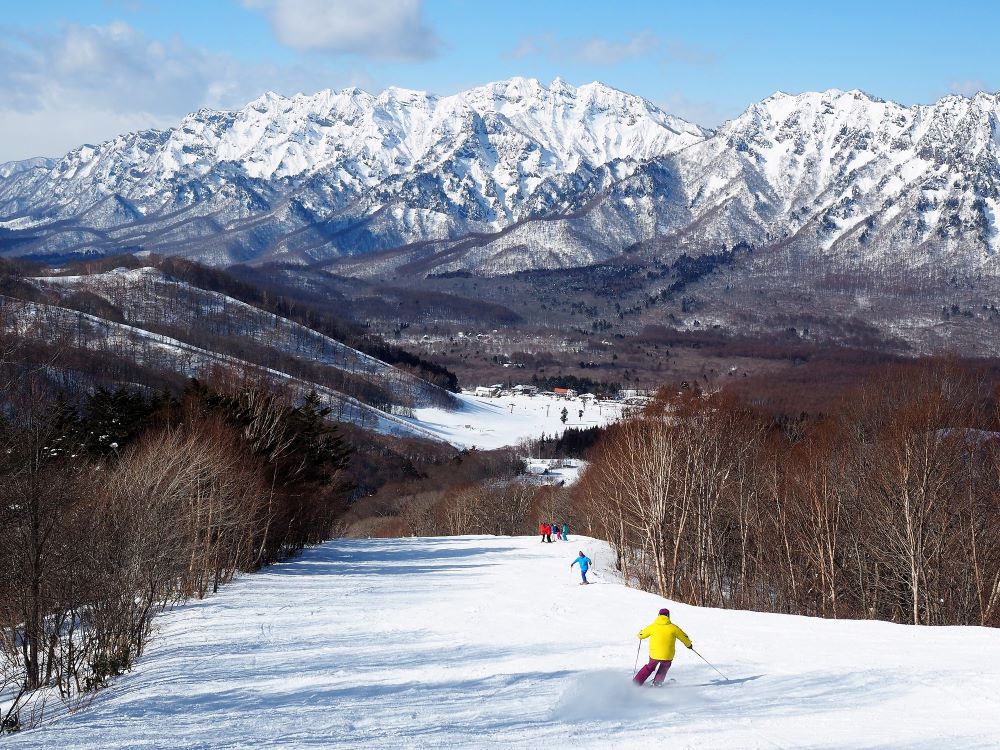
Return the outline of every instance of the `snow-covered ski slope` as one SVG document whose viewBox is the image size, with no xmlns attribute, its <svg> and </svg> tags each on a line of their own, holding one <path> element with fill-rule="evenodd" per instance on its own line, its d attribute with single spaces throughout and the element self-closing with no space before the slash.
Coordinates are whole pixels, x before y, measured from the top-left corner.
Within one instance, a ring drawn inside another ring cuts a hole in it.
<svg viewBox="0 0 1000 750">
<path fill-rule="evenodd" d="M 670 605 L 674 620 L 690 634 L 696 648 L 731 678 L 726 682 L 681 646 L 670 675 L 677 681 L 659 690 L 629 685 L 639 629 L 652 620 L 664 600 L 611 582 L 605 545 L 584 538 L 544 545 L 534 538 L 460 537 L 456 538 L 333 541 L 235 583 L 209 599 L 182 607 L 160 617 L 157 637 L 136 668 L 84 710 L 0 743 L 16 748 L 489 748 L 512 747 L 553 748 L 996 748 L 1000 742 L 1000 631 L 978 628 L 920 628 L 876 622 L 836 621 Z M 596 561 L 595 585 L 584 587 L 569 563 L 581 547 Z"/>
<path fill-rule="evenodd" d="M 618 402 L 585 403 L 579 399 L 565 399 L 543 395 L 532 396 L 516 395 L 491 398 L 479 398 L 466 394 L 456 394 L 458 408 L 427 407 L 414 409 L 414 418 L 405 420 L 438 439 L 460 448 L 492 449 L 516 445 L 522 441 L 546 435 L 551 437 L 560 435 L 569 427 L 580 429 L 607 425 L 621 418 L 626 407 Z M 562 423 L 561 412 L 565 407 L 568 421 Z"/>
</svg>

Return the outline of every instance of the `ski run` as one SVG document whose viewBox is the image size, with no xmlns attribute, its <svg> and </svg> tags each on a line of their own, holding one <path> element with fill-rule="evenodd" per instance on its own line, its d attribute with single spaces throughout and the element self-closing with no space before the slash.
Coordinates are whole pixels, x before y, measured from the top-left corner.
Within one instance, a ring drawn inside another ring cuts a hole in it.
<svg viewBox="0 0 1000 750">
<path fill-rule="evenodd" d="M 4 747 L 66 750 L 104 748 L 596 748 L 995 748 L 1000 746 L 1000 631 L 970 627 L 914 627 L 881 622 L 839 621 L 687 606 L 625 587 L 616 581 L 605 544 L 571 534 L 569 542 L 540 543 L 538 538 L 465 537 L 330 541 L 292 560 L 243 577 L 213 597 L 176 608 L 159 617 L 157 635 L 135 669 L 81 710 L 1 741 Z M 679 643 L 668 684 L 658 690 L 630 684 L 640 631 L 663 606 L 726 680 Z M 581 549 L 594 561 L 590 586 L 582 586 L 572 562 Z"/>
</svg>

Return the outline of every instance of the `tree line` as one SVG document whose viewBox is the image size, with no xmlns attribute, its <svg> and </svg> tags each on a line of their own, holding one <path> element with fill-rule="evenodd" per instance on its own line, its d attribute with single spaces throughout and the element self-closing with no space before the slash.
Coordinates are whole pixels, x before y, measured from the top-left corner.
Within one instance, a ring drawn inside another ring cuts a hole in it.
<svg viewBox="0 0 1000 750">
<path fill-rule="evenodd" d="M 445 367 L 388 342 L 337 314 L 336 306 L 343 306 L 343 300 L 331 300 L 325 296 L 309 294 L 309 290 L 304 288 L 285 288 L 271 268 L 264 272 L 251 267 L 237 266 L 225 271 L 203 265 L 188 259 L 166 256 L 152 256 L 152 261 L 156 267 L 165 273 L 203 289 L 219 292 L 302 325 L 385 362 L 398 367 L 451 392 L 459 392 L 458 377 Z"/>
<path fill-rule="evenodd" d="M 133 390 L 99 388 L 80 402 L 55 394 L 42 373 L 6 381 L 0 420 L 0 569 L 6 572 L 0 579 L 0 693 L 15 697 L 1 725 L 9 731 L 38 720 L 47 697 L 56 695 L 70 705 L 114 676 L 128 670 L 148 642 L 153 615 L 175 602 L 213 592 L 240 571 L 250 571 L 284 558 L 305 546 L 330 537 L 344 506 L 343 474 L 350 450 L 314 394 L 297 403 L 261 383 L 249 381 L 190 382 L 180 397 Z"/>
<path fill-rule="evenodd" d="M 664 392 L 639 416 L 611 427 L 591 453 L 592 463 L 572 491 L 575 512 L 614 547 L 620 569 L 630 582 L 666 597 L 692 604 L 840 618 L 869 618 L 921 624 L 1000 625 L 1000 417 L 996 396 L 981 373 L 950 360 L 890 365 L 857 387 L 825 415 L 776 419 L 723 392 L 713 394 Z"/>
</svg>

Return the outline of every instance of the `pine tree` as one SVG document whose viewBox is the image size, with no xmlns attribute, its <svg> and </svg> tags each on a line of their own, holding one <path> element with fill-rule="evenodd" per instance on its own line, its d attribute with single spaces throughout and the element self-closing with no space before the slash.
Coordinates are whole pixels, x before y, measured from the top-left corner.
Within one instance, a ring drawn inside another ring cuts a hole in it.
<svg viewBox="0 0 1000 750">
<path fill-rule="evenodd" d="M 100 457 L 117 454 L 131 441 L 140 435 L 149 423 L 152 413 L 151 405 L 140 392 L 120 388 L 112 392 L 100 386 L 88 399 L 84 409 L 84 416 L 80 424 L 84 446 L 91 456 Z"/>
<path fill-rule="evenodd" d="M 341 435 L 337 426 L 327 420 L 331 409 L 322 405 L 321 399 L 316 392 L 312 391 L 305 398 L 302 405 L 292 410 L 289 415 L 289 427 L 294 437 L 292 451 L 296 458 L 297 466 L 294 477 L 299 481 L 312 484 L 327 484 L 338 472 L 346 467 L 352 451 Z"/>
</svg>

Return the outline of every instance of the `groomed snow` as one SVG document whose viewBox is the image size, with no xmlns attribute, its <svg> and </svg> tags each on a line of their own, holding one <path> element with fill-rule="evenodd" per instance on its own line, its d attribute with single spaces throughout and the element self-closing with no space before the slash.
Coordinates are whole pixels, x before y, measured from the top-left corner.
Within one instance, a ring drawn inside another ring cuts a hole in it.
<svg viewBox="0 0 1000 750">
<path fill-rule="evenodd" d="M 634 688 L 628 683 L 636 654 L 636 632 L 653 618 L 664 600 L 612 582 L 606 547 L 587 538 L 543 545 L 535 538 L 460 537 L 456 538 L 334 541 L 307 551 L 299 558 L 237 581 L 217 595 L 162 615 L 156 640 L 134 670 L 80 712 L 5 741 L 9 747 L 77 749 L 112 748 L 622 748 L 996 748 L 1000 731 L 1000 631 L 980 628 L 922 628 L 875 622 L 837 621 L 670 605 L 674 620 L 690 634 L 697 649 L 729 677 L 726 681 L 682 647 L 670 672 L 676 682 L 659 690 Z M 569 564 L 580 547 L 596 560 L 595 586 L 583 587 Z"/>
<path fill-rule="evenodd" d="M 621 417 L 623 405 L 617 402 L 585 403 L 578 399 L 568 400 L 550 396 L 505 396 L 494 398 L 480 398 L 464 394 L 457 394 L 460 408 L 453 410 L 438 408 L 422 408 L 414 410 L 414 418 L 405 420 L 459 448 L 492 449 L 516 445 L 524 439 L 560 435 L 568 426 L 580 429 L 612 423 Z M 567 420 L 565 424 L 561 421 L 562 408 L 567 408 Z"/>
</svg>

